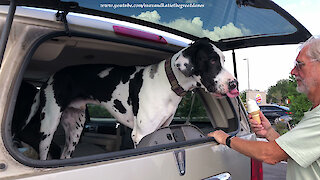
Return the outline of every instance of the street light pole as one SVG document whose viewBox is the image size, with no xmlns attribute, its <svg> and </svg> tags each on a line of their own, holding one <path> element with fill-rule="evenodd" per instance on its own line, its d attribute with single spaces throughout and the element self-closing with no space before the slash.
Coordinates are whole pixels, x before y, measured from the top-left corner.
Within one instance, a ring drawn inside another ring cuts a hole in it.
<svg viewBox="0 0 320 180">
<path fill-rule="evenodd" d="M 250 59 L 246 58 L 242 60 L 248 61 L 247 62 L 247 66 L 248 74 L 248 90 L 250 90 L 250 86 L 249 73 L 249 60 Z"/>
</svg>

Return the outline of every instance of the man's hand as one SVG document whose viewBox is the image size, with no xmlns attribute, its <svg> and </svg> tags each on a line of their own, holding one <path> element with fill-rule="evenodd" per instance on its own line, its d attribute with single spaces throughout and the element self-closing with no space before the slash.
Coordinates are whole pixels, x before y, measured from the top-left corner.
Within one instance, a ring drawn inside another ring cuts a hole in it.
<svg viewBox="0 0 320 180">
<path fill-rule="evenodd" d="M 207 136 L 212 137 L 214 137 L 217 142 L 224 145 L 226 144 L 226 139 L 229 135 L 224 132 L 225 131 L 219 130 L 215 130 L 217 131 L 214 131 L 208 134 Z"/>
<path fill-rule="evenodd" d="M 279 137 L 279 135 L 272 127 L 269 121 L 264 115 L 260 110 L 259 116 L 260 114 L 261 124 L 257 124 L 259 123 L 251 118 L 253 117 L 249 114 L 249 121 L 251 129 L 258 137 L 266 138 L 270 141 L 272 141 L 278 137 Z"/>
</svg>

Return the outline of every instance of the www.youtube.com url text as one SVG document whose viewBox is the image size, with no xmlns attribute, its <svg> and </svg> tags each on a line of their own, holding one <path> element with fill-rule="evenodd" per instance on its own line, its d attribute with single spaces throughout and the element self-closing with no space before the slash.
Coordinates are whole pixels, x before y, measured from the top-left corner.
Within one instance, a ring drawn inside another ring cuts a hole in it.
<svg viewBox="0 0 320 180">
<path fill-rule="evenodd" d="M 137 4 L 133 3 L 125 3 L 113 4 L 103 3 L 99 5 L 102 8 L 111 8 L 115 9 L 120 8 L 177 8 L 181 9 L 186 8 L 203 8 L 204 6 L 204 4 L 192 3 L 182 3 L 184 4 L 178 3 L 152 3 L 154 4 L 146 3 L 141 3 Z"/>
</svg>

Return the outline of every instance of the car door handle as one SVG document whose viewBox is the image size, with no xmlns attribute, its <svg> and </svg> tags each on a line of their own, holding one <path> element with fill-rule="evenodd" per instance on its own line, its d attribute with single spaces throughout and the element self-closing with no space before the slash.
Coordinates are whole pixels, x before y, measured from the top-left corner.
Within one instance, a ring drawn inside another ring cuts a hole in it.
<svg viewBox="0 0 320 180">
<path fill-rule="evenodd" d="M 203 179 L 204 180 L 231 180 L 232 178 L 231 179 L 231 174 L 227 172 L 223 173 L 217 175 L 214 175 L 214 176 Z"/>
</svg>

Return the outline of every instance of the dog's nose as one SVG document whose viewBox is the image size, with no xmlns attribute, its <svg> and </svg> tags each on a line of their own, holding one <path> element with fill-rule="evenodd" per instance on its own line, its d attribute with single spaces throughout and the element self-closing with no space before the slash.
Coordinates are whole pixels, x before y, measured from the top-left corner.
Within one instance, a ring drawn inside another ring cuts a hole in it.
<svg viewBox="0 0 320 180">
<path fill-rule="evenodd" d="M 238 81 L 236 80 L 232 80 L 234 81 L 230 81 L 228 86 L 229 90 L 231 90 L 236 89 L 238 85 Z"/>
</svg>

